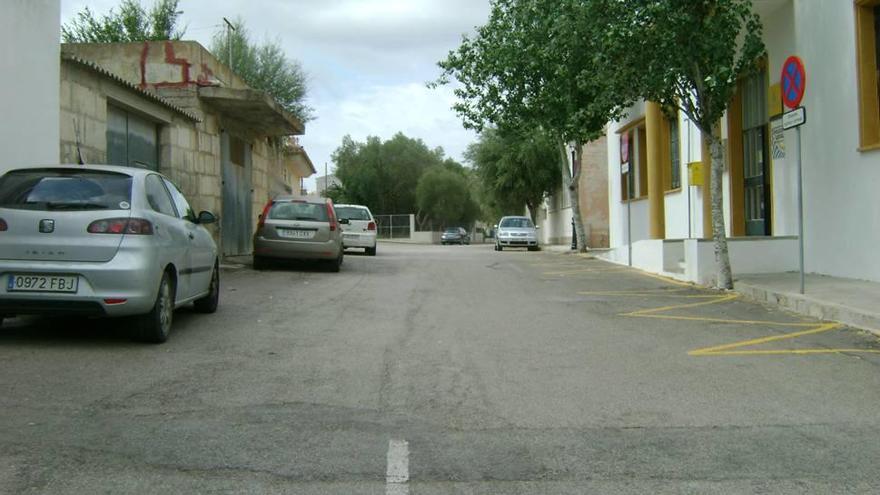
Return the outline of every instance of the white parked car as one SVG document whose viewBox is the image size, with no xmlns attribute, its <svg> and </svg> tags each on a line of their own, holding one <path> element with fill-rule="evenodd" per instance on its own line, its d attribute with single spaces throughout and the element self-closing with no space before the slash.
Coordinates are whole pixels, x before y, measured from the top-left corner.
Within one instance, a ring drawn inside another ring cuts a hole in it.
<svg viewBox="0 0 880 495">
<path fill-rule="evenodd" d="M 496 231 L 495 251 L 501 251 L 505 247 L 526 247 L 530 251 L 535 251 L 539 249 L 537 233 L 537 229 L 530 218 L 525 216 L 504 216 L 495 227 Z"/>
<path fill-rule="evenodd" d="M 171 328 L 174 309 L 192 302 L 198 312 L 212 313 L 216 310 L 219 298 L 219 266 L 218 251 L 211 235 L 203 226 L 216 220 L 213 214 L 205 211 L 196 216 L 179 190 L 162 174 L 136 168 L 98 165 L 63 165 L 12 170 L 0 177 L 0 318 L 23 314 L 73 314 L 91 316 L 135 316 L 133 328 L 140 340 L 159 343 L 167 339 Z"/>
<path fill-rule="evenodd" d="M 343 244 L 344 248 L 364 248 L 367 255 L 375 256 L 377 247 L 377 225 L 373 216 L 368 207 L 361 205 L 339 204 L 334 207 L 339 220 L 348 220 L 348 224 L 343 224 L 341 228 L 343 233 Z"/>
</svg>

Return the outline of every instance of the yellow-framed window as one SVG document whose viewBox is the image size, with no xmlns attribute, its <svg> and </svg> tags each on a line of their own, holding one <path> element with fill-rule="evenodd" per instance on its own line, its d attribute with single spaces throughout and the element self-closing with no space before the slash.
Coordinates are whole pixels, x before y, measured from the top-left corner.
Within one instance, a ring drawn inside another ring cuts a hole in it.
<svg viewBox="0 0 880 495">
<path fill-rule="evenodd" d="M 860 149 L 864 150 L 875 149 L 880 149 L 880 85 L 878 85 L 878 71 L 880 51 L 878 44 L 880 28 L 880 0 L 854 0 L 855 11 L 857 62 L 859 90 L 859 111 Z"/>
</svg>

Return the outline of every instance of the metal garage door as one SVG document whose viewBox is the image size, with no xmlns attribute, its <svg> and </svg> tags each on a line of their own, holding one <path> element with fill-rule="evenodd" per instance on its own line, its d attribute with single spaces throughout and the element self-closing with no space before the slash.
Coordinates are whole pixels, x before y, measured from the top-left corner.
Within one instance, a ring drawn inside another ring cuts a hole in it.
<svg viewBox="0 0 880 495">
<path fill-rule="evenodd" d="M 251 183 L 251 145 L 241 139 L 223 132 L 221 136 L 222 184 L 221 242 L 224 255 L 240 255 L 250 253 L 252 232 L 251 207 L 252 188 Z"/>
</svg>

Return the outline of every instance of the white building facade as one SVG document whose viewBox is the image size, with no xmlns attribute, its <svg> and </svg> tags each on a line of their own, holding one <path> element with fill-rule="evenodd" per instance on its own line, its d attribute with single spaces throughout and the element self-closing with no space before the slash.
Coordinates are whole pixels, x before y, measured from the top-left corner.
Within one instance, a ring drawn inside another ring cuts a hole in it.
<svg viewBox="0 0 880 495">
<path fill-rule="evenodd" d="M 4 150 L 0 156 L 0 173 L 16 167 L 57 163 L 59 156 L 60 129 L 59 125 L 60 57 L 60 0 L 4 0 L 0 5 L 0 45 L 4 48 L 0 57 L 0 107 L 0 149 Z"/>
<path fill-rule="evenodd" d="M 880 200 L 875 193 L 880 185 L 880 115 L 877 42 L 880 26 L 880 0 L 754 0 L 755 9 L 762 18 L 767 56 L 762 71 L 740 81 L 739 89 L 722 123 L 722 137 L 725 143 L 724 209 L 733 274 L 794 271 L 798 269 L 797 139 L 795 129 L 783 131 L 780 80 L 784 60 L 795 54 L 804 62 L 807 74 L 806 92 L 801 105 L 806 109 L 807 121 L 801 128 L 802 146 L 805 272 L 880 282 L 880 263 L 875 255 L 880 242 Z M 708 196 L 708 167 L 700 133 L 682 114 L 668 115 L 652 102 L 633 105 L 627 117 L 608 126 L 608 171 L 611 249 L 606 258 L 621 263 L 631 263 L 638 268 L 710 285 L 715 278 Z"/>
</svg>

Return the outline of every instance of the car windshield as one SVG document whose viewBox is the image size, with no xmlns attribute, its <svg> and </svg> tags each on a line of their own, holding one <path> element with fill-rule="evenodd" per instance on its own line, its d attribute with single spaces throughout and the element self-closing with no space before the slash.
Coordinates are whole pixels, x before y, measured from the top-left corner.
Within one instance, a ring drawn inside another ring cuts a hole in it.
<svg viewBox="0 0 880 495">
<path fill-rule="evenodd" d="M 327 214 L 327 208 L 325 204 L 321 204 L 301 202 L 293 202 L 285 201 L 283 202 L 276 202 L 271 209 L 268 215 L 268 219 L 273 220 L 293 220 L 323 222 L 329 221 Z"/>
<path fill-rule="evenodd" d="M 445 233 L 450 234 L 458 234 L 459 232 L 460 231 L 456 228 L 449 228 L 445 230 Z"/>
<path fill-rule="evenodd" d="M 335 210 L 339 219 L 370 221 L 371 219 L 369 212 L 365 208 L 355 207 L 336 207 Z"/>
<path fill-rule="evenodd" d="M 526 218 L 505 218 L 500 223 L 499 227 L 506 228 L 533 228 L 533 225 L 530 219 Z"/>
<path fill-rule="evenodd" d="M 89 170 L 60 170 L 34 169 L 13 171 L 5 175 L 0 181 L 0 207 L 20 209 L 49 210 L 130 209 L 132 177 L 124 174 Z"/>
</svg>

